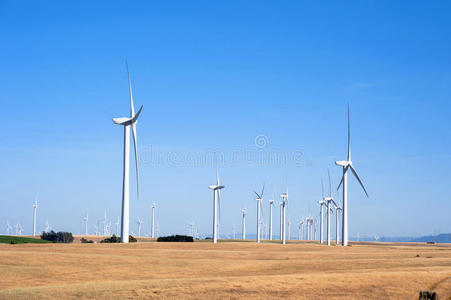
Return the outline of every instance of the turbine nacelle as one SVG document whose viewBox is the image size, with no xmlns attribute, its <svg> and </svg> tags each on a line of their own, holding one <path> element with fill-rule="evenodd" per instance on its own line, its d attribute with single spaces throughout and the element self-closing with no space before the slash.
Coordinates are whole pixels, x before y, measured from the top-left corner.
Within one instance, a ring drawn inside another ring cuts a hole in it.
<svg viewBox="0 0 451 300">
<path fill-rule="evenodd" d="M 347 161 L 341 160 L 343 161 L 335 161 L 335 163 L 337 166 L 348 167 L 350 164 L 352 167 L 352 163 L 351 161 Z"/>
<path fill-rule="evenodd" d="M 112 119 L 115 124 L 120 125 L 127 126 L 136 123 L 137 120 L 142 110 L 143 106 L 141 106 L 138 112 L 131 118 L 121 117 L 123 118 L 114 118 Z"/>
</svg>

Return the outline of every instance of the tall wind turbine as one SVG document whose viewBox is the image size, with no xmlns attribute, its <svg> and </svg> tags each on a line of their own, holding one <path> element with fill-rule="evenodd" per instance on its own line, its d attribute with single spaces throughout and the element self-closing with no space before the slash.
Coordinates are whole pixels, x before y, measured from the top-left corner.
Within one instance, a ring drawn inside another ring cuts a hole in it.
<svg viewBox="0 0 451 300">
<path fill-rule="evenodd" d="M 273 209 L 274 199 L 271 199 L 269 201 L 270 206 L 269 221 L 269 240 L 272 240 L 273 230 L 273 223 L 272 219 L 273 213 Z M 274 196 L 272 197 L 274 198 Z"/>
<path fill-rule="evenodd" d="M 154 238 L 155 238 L 155 233 L 154 229 L 155 225 L 155 201 L 152 206 L 152 215 L 151 232 L 151 237 Z"/>
<path fill-rule="evenodd" d="M 257 243 L 260 243 L 261 237 L 261 219 L 262 202 L 264 190 L 264 184 L 261 192 L 259 195 L 258 193 L 254 191 L 257 197 L 256 199 L 257 203 L 257 239 L 256 237 Z"/>
<path fill-rule="evenodd" d="M 36 235 L 36 213 L 38 205 L 36 196 L 35 198 L 35 203 L 33 205 L 33 237 L 37 236 Z"/>
<path fill-rule="evenodd" d="M 247 212 L 245 207 L 243 210 L 242 208 L 242 239 L 245 240 L 246 238 L 246 212 Z"/>
<path fill-rule="evenodd" d="M 286 243 L 286 207 L 288 203 L 288 188 L 286 188 L 286 192 L 279 195 L 282 199 L 281 203 L 282 203 L 281 207 L 282 211 L 282 224 L 281 222 L 282 228 L 281 243 L 284 244 Z"/>
<path fill-rule="evenodd" d="M 138 231 L 138 236 L 141 237 L 141 226 L 143 223 L 143 221 L 138 217 L 137 216 Z"/>
<path fill-rule="evenodd" d="M 136 123 L 142 109 L 142 106 L 135 115 L 132 91 L 129 73 L 127 63 L 127 69 L 130 97 L 130 118 L 122 117 L 124 118 L 114 118 L 113 121 L 115 124 L 124 126 L 124 148 L 123 171 L 123 179 L 122 202 L 121 238 L 121 243 L 129 243 L 129 175 L 130 154 L 129 156 L 130 140 L 130 126 L 132 127 L 132 131 L 134 144 L 135 160 L 136 173 L 137 193 L 137 197 L 139 198 L 138 164 L 137 149 Z"/>
<path fill-rule="evenodd" d="M 280 232 L 279 234 L 281 242 L 283 238 L 282 239 L 283 231 L 283 203 L 281 202 L 279 202 L 280 208 Z"/>
<path fill-rule="evenodd" d="M 88 213 L 84 219 L 83 219 L 85 223 L 85 235 L 88 235 Z"/>
<path fill-rule="evenodd" d="M 213 243 L 217 243 L 218 235 L 218 205 L 220 210 L 220 190 L 224 188 L 226 186 L 221 186 L 219 183 L 219 179 L 218 170 L 216 169 L 217 180 L 216 185 L 210 185 L 208 188 L 213 190 L 213 236 L 212 241 Z"/>
<path fill-rule="evenodd" d="M 367 197 L 369 197 L 367 192 L 363 184 L 357 174 L 357 173 L 352 164 L 351 157 L 350 134 L 350 122 L 349 103 L 348 105 L 348 149 L 347 160 L 340 161 L 336 161 L 335 164 L 342 167 L 343 171 L 343 175 L 339 185 L 337 189 L 339 189 L 342 183 L 343 185 L 343 210 L 342 233 L 342 246 L 348 246 L 348 221 L 347 200 L 347 173 L 349 168 L 358 181 L 363 189 Z"/>
</svg>

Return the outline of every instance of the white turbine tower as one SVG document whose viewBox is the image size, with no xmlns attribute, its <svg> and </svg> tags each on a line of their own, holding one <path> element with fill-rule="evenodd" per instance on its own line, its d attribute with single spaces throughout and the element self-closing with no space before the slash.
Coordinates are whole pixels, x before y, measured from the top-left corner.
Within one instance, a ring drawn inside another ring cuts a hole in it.
<svg viewBox="0 0 451 300">
<path fill-rule="evenodd" d="M 357 173 L 352 164 L 351 158 L 350 135 L 350 124 L 349 103 L 348 105 L 348 149 L 347 160 L 343 161 L 336 161 L 335 164 L 342 167 L 343 171 L 343 175 L 339 185 L 337 189 L 339 189 L 342 183 L 343 185 L 343 207 L 342 236 L 342 246 L 348 246 L 348 221 L 347 200 L 347 173 L 349 168 L 358 181 L 363 189 L 367 197 L 369 197 L 367 192 L 363 184 L 357 174 Z"/>
<path fill-rule="evenodd" d="M 84 219 L 83 219 L 85 223 L 85 235 L 88 235 L 88 220 L 89 222 L 88 213 Z"/>
<path fill-rule="evenodd" d="M 280 208 L 280 226 L 279 224 L 280 229 L 280 233 L 279 234 L 281 242 L 282 240 L 283 221 L 283 203 L 281 202 L 279 202 Z"/>
<path fill-rule="evenodd" d="M 332 194 L 332 192 L 331 183 L 329 170 L 328 169 L 329 187 L 329 197 L 325 197 L 324 200 L 326 204 L 327 220 L 327 246 L 330 246 L 331 242 L 331 222 L 330 218 L 331 210 L 331 203 L 333 203 L 336 207 L 337 205 L 333 199 Z"/>
<path fill-rule="evenodd" d="M 35 198 L 35 203 L 33 205 L 33 237 L 37 236 L 36 235 L 36 214 L 38 205 L 36 196 Z"/>
<path fill-rule="evenodd" d="M 262 190 L 261 194 L 258 194 L 258 193 L 254 191 L 257 197 L 256 199 L 257 203 L 257 235 L 256 239 L 257 243 L 260 243 L 261 237 L 261 218 L 262 202 L 264 190 L 264 184 Z"/>
<path fill-rule="evenodd" d="M 46 220 L 45 225 L 45 227 L 44 232 L 48 233 L 51 228 L 49 225 L 48 220 Z"/>
<path fill-rule="evenodd" d="M 246 212 L 247 212 L 245 207 L 243 210 L 242 208 L 242 239 L 245 240 L 246 238 Z"/>
<path fill-rule="evenodd" d="M 339 218 L 340 214 L 339 211 L 342 210 L 339 206 L 335 206 L 336 210 L 336 245 L 340 244 L 339 243 Z"/>
<path fill-rule="evenodd" d="M 216 169 L 217 181 L 216 185 L 212 185 L 208 187 L 208 188 L 213 190 L 213 234 L 212 241 L 213 243 L 217 243 L 218 235 L 218 205 L 220 211 L 220 190 L 224 188 L 226 186 L 222 186 L 219 184 L 219 180 L 218 169 Z"/>
<path fill-rule="evenodd" d="M 115 222 L 116 228 L 116 235 L 119 235 L 119 230 L 120 220 L 119 215 L 116 224 Z"/>
<path fill-rule="evenodd" d="M 137 217 L 138 231 L 138 237 L 141 237 L 141 225 L 142 227 L 143 221 L 138 217 Z"/>
<path fill-rule="evenodd" d="M 281 238 L 281 243 L 284 244 L 286 243 L 286 207 L 288 203 L 288 188 L 286 188 L 286 192 L 279 195 L 282 199 L 281 203 L 282 215 L 282 220 L 281 225 L 282 229 Z"/>
<path fill-rule="evenodd" d="M 151 232 L 151 237 L 154 238 L 155 238 L 155 210 L 156 206 L 155 205 L 155 201 L 152 206 L 152 215 Z"/>
<path fill-rule="evenodd" d="M 108 235 L 107 224 L 107 215 L 106 210 L 105 208 L 103 223 L 103 234 L 104 236 Z"/>
<path fill-rule="evenodd" d="M 289 219 L 287 223 L 288 225 L 288 233 L 287 235 L 289 241 L 291 238 L 291 222 Z"/>
<path fill-rule="evenodd" d="M 130 157 L 129 153 L 130 143 L 130 126 L 132 127 L 132 131 L 134 144 L 135 160 L 136 173 L 137 193 L 137 198 L 139 198 L 138 164 L 137 149 L 136 122 L 142 110 L 142 106 L 135 115 L 134 108 L 132 91 L 128 67 L 127 63 L 127 69 L 130 97 L 130 118 L 114 118 L 113 121 L 115 124 L 124 126 L 124 149 L 123 172 L 122 208 L 121 237 L 121 242 L 125 243 L 129 242 L 129 175 L 129 169 Z"/>
<path fill-rule="evenodd" d="M 301 240 L 302 227 L 303 223 L 301 220 L 298 224 L 298 240 Z"/>
<path fill-rule="evenodd" d="M 272 218 L 273 214 L 273 209 L 274 199 L 271 199 L 269 201 L 270 206 L 269 221 L 269 240 L 272 240 L 273 230 L 273 222 Z M 273 197 L 274 198 L 274 194 Z"/>
</svg>

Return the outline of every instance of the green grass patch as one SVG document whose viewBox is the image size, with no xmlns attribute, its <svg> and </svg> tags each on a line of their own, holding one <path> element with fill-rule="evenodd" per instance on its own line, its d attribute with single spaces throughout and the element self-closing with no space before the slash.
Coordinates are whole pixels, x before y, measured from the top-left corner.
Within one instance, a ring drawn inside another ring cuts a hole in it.
<svg viewBox="0 0 451 300">
<path fill-rule="evenodd" d="M 0 235 L 0 243 L 15 244 L 34 243 L 51 243 L 50 241 L 33 238 L 26 237 L 14 236 Z"/>
</svg>

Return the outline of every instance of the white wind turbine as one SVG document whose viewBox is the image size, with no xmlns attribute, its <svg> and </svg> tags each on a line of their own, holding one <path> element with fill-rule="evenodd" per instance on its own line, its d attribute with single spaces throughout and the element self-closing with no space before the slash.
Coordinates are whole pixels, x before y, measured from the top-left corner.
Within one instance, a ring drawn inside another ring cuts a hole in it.
<svg viewBox="0 0 451 300">
<path fill-rule="evenodd" d="M 363 189 L 367 197 L 369 197 L 367 192 L 363 184 L 357 174 L 357 173 L 352 164 L 351 158 L 350 135 L 350 124 L 349 103 L 348 105 L 348 149 L 347 160 L 343 161 L 336 161 L 335 164 L 342 167 L 343 171 L 343 175 L 339 185 L 337 189 L 339 189 L 342 183 L 343 185 L 343 207 L 342 236 L 342 246 L 348 246 L 348 221 L 347 200 L 347 173 L 349 168 L 358 181 Z"/>
<path fill-rule="evenodd" d="M 9 221 L 5 222 L 7 223 L 6 227 L 6 231 L 7 235 L 10 235 L 10 232 L 12 228 L 9 223 Z"/>
<path fill-rule="evenodd" d="M 85 223 L 85 235 L 88 235 L 88 224 L 89 218 L 87 213 L 86 217 L 83 218 L 83 219 Z"/>
<path fill-rule="evenodd" d="M 143 223 L 143 221 L 138 217 L 137 216 L 138 231 L 138 236 L 141 237 L 141 227 Z"/>
<path fill-rule="evenodd" d="M 151 232 L 151 237 L 154 238 L 155 238 L 155 233 L 154 229 L 155 223 L 155 207 L 156 209 L 155 201 L 152 205 L 152 215 Z"/>
<path fill-rule="evenodd" d="M 247 211 L 245 207 L 243 210 L 242 208 L 242 239 L 245 240 L 246 238 L 246 215 Z"/>
<path fill-rule="evenodd" d="M 257 197 L 256 199 L 257 203 L 257 235 L 256 239 L 257 243 L 260 243 L 261 237 L 261 216 L 262 204 L 264 189 L 264 184 L 262 190 L 261 194 L 258 194 L 258 193 L 254 191 Z"/>
<path fill-rule="evenodd" d="M 37 236 L 36 235 L 36 214 L 38 205 L 37 201 L 37 197 L 35 197 L 35 203 L 33 205 L 33 237 Z"/>
<path fill-rule="evenodd" d="M 213 190 L 213 234 L 212 241 L 213 243 L 217 243 L 218 235 L 218 205 L 220 211 L 220 190 L 224 188 L 226 186 L 222 186 L 219 184 L 219 180 L 218 169 L 216 169 L 217 181 L 216 185 L 210 185 L 208 188 Z"/>
<path fill-rule="evenodd" d="M 44 232 L 48 233 L 51 228 L 49 225 L 48 220 L 46 220 L 45 225 L 45 227 Z"/>
<path fill-rule="evenodd" d="M 333 203 L 336 207 L 337 205 L 333 199 L 332 194 L 332 192 L 331 183 L 329 170 L 328 169 L 329 187 L 329 197 L 325 197 L 324 200 L 325 201 L 327 206 L 326 210 L 327 214 L 327 246 L 330 246 L 331 242 L 331 222 L 330 218 L 331 210 L 331 203 Z"/>
<path fill-rule="evenodd" d="M 270 206 L 269 221 L 269 240 L 272 240 L 273 230 L 273 217 L 272 219 L 273 213 L 274 196 L 273 194 L 273 199 L 270 199 L 269 202 Z"/>
<path fill-rule="evenodd" d="M 116 235 L 119 235 L 119 230 L 120 220 L 119 215 L 116 224 L 115 222 L 116 228 Z"/>
<path fill-rule="evenodd" d="M 340 244 L 339 243 L 339 222 L 340 210 L 342 210 L 341 207 L 337 206 L 335 206 L 336 210 L 336 245 Z"/>
<path fill-rule="evenodd" d="M 289 241 L 291 238 L 291 222 L 289 219 L 287 223 L 288 225 L 288 233 L 287 235 Z"/>
<path fill-rule="evenodd" d="M 114 118 L 113 121 L 115 124 L 124 126 L 124 149 L 123 172 L 122 208 L 121 237 L 121 242 L 125 243 L 129 243 L 129 169 L 130 157 L 129 153 L 130 143 L 130 126 L 132 127 L 132 131 L 134 144 L 135 160 L 136 173 L 137 191 L 137 198 L 139 198 L 138 164 L 137 149 L 136 123 L 142 109 L 142 106 L 135 115 L 134 108 L 132 91 L 128 67 L 127 63 L 127 69 L 130 97 L 130 105 L 131 109 L 130 114 L 130 118 Z"/>
<path fill-rule="evenodd" d="M 280 231 L 279 235 L 280 237 L 281 242 L 283 238 L 282 239 L 283 231 L 282 233 L 283 229 L 283 203 L 281 202 L 279 202 L 280 208 L 280 225 L 279 227 Z"/>
<path fill-rule="evenodd" d="M 288 188 L 286 188 L 286 192 L 279 195 L 282 199 L 281 203 L 282 203 L 281 207 L 282 211 L 282 230 L 281 243 L 284 244 L 286 243 L 286 207 L 288 203 Z"/>
</svg>

